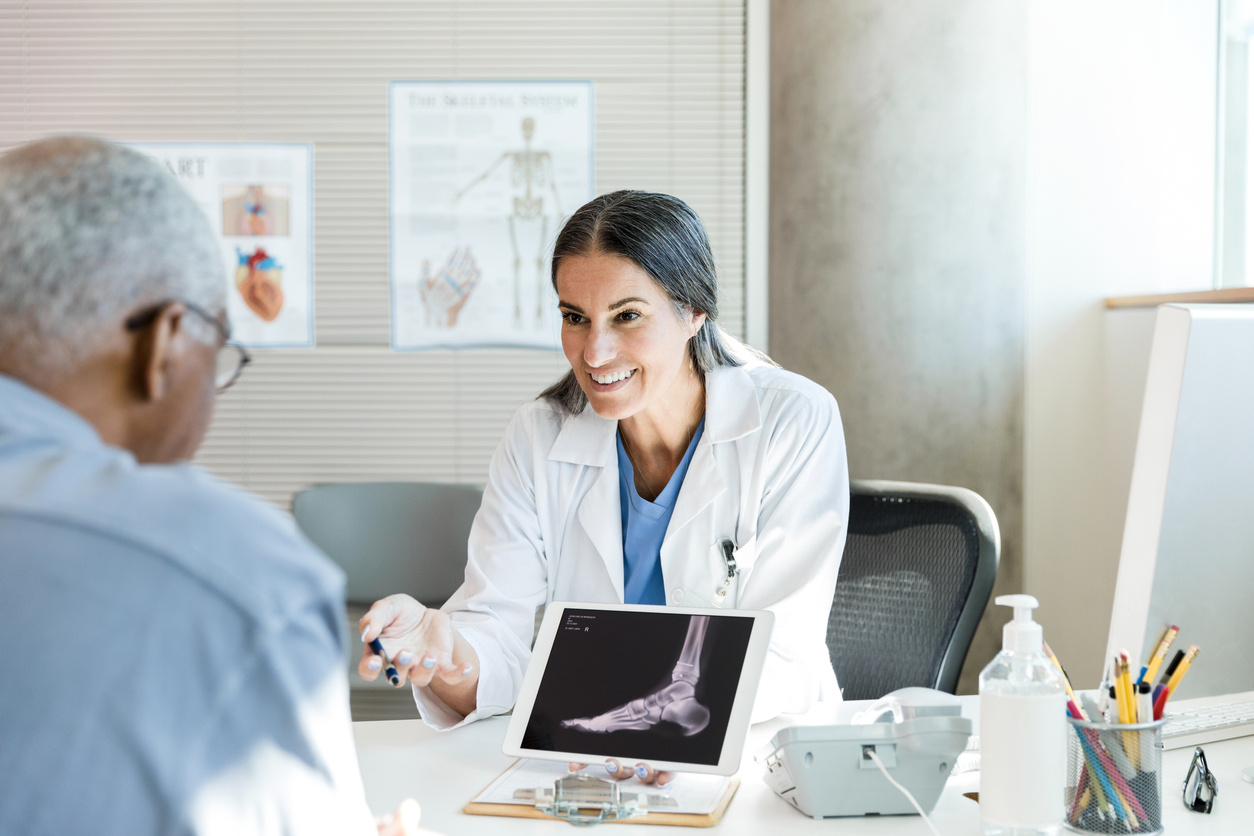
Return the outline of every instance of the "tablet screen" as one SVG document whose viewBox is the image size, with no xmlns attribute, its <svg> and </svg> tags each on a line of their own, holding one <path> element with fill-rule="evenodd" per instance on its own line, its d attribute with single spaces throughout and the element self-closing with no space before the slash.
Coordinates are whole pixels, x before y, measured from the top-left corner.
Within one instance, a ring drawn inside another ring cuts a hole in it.
<svg viewBox="0 0 1254 836">
<path fill-rule="evenodd" d="M 755 620 L 747 615 L 625 611 L 567 608 L 558 627 L 522 739 L 522 749 L 590 754 L 624 759 L 718 765 Z"/>
</svg>

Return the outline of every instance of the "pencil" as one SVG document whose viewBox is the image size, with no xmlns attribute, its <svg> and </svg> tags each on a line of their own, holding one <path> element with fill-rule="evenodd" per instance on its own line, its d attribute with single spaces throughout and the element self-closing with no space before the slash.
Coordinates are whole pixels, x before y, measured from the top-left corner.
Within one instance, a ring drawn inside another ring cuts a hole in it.
<svg viewBox="0 0 1254 836">
<path fill-rule="evenodd" d="M 1152 681 L 1162 663 L 1166 653 L 1178 635 L 1179 629 L 1176 625 L 1171 625 L 1164 633 L 1155 651 L 1141 671 L 1136 684 L 1146 681 Z"/>
<path fill-rule="evenodd" d="M 1065 690 L 1071 703 L 1075 705 L 1079 714 L 1079 718 L 1088 722 L 1089 718 L 1080 706 L 1077 698 L 1065 670 L 1047 642 L 1043 642 L 1043 647 L 1044 651 L 1053 664 L 1057 669 L 1062 677 Z"/>
</svg>

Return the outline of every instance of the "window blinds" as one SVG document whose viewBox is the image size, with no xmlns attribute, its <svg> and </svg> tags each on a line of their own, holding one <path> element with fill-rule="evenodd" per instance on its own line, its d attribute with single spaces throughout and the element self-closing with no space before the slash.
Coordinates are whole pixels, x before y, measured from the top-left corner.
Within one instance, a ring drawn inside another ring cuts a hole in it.
<svg viewBox="0 0 1254 836">
<path fill-rule="evenodd" d="M 0 0 L 0 148 L 56 132 L 89 132 L 124 141 L 309 141 L 315 144 L 315 208 L 316 350 L 260 351 L 240 382 L 222 397 L 199 460 L 215 472 L 287 507 L 294 492 L 319 482 L 382 480 L 485 482 L 489 459 L 512 412 L 568 368 L 560 353 L 516 350 L 439 351 L 405 354 L 390 352 L 387 214 L 387 82 L 408 79 L 592 79 L 596 94 L 596 192 L 636 187 L 675 194 L 692 204 L 707 225 L 722 273 L 721 322 L 738 336 L 744 330 L 745 0 L 469 0 L 437 2 L 320 2 L 316 0 L 145 2 L 73 2 Z"/>
</svg>

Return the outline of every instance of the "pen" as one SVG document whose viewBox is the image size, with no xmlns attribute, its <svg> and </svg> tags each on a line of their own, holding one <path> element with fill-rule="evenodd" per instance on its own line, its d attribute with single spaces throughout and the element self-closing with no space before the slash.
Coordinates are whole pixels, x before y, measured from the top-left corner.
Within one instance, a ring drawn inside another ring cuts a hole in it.
<svg viewBox="0 0 1254 836">
<path fill-rule="evenodd" d="M 1136 682 L 1138 686 L 1143 682 L 1151 682 L 1162 662 L 1166 653 L 1177 636 L 1180 629 L 1175 625 L 1171 625 L 1164 633 L 1155 651 L 1141 671 Z"/>
<path fill-rule="evenodd" d="M 1183 655 L 1179 664 L 1171 675 L 1170 679 L 1165 685 L 1161 685 L 1155 698 L 1153 708 L 1155 719 L 1162 719 L 1165 714 L 1165 705 L 1196 656 L 1199 649 L 1196 645 L 1192 645 L 1187 654 Z"/>
<path fill-rule="evenodd" d="M 400 683 L 400 679 L 397 671 L 385 651 L 378 638 L 375 638 L 368 643 L 375 655 L 381 657 L 386 666 L 385 674 L 389 682 L 394 686 L 399 687 Z"/>
<path fill-rule="evenodd" d="M 1185 651 L 1178 650 L 1162 676 L 1159 684 L 1165 686 L 1185 656 Z"/>
<path fill-rule="evenodd" d="M 1167 684 L 1166 688 L 1169 700 L 1199 652 L 1199 647 L 1196 645 L 1192 645 L 1171 677 Z"/>
</svg>

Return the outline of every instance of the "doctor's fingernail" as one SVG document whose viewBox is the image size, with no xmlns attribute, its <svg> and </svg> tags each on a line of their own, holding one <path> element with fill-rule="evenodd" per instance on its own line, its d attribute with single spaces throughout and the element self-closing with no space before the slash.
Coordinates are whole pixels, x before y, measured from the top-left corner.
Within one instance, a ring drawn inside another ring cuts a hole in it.
<svg viewBox="0 0 1254 836">
<path fill-rule="evenodd" d="M 366 637 L 368 634 L 370 629 L 370 625 L 368 623 L 362 630 L 361 635 L 361 639 L 364 644 L 366 641 Z"/>
<path fill-rule="evenodd" d="M 463 669 L 462 674 L 465 675 L 469 675 L 473 670 L 475 666 L 469 664 Z"/>
<path fill-rule="evenodd" d="M 637 765 L 635 768 L 635 772 L 638 777 L 643 779 L 648 776 L 648 768 L 642 765 Z"/>
<path fill-rule="evenodd" d="M 612 774 L 617 773 L 618 769 L 617 764 L 610 760 L 607 760 L 605 764 L 605 768 L 608 772 Z"/>
<path fill-rule="evenodd" d="M 368 669 L 374 671 L 378 671 L 381 667 L 381 661 L 379 657 L 375 656 L 370 659 L 367 664 Z"/>
<path fill-rule="evenodd" d="M 425 657 L 422 662 L 423 667 L 429 669 L 434 668 L 437 660 L 433 657 Z"/>
<path fill-rule="evenodd" d="M 401 652 L 397 658 L 397 663 L 403 666 L 411 663 L 413 657 L 413 653 L 407 650 Z"/>
</svg>

